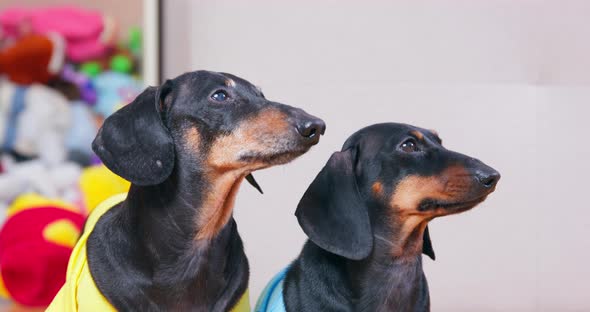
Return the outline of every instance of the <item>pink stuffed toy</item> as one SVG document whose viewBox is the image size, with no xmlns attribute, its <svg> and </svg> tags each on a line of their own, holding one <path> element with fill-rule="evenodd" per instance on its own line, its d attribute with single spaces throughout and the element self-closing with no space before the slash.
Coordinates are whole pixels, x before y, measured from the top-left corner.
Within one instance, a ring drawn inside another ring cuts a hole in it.
<svg viewBox="0 0 590 312">
<path fill-rule="evenodd" d="M 7 8 L 0 15 L 0 26 L 4 29 L 5 36 L 16 38 L 21 34 L 23 27 L 29 28 L 33 33 L 42 34 L 53 32 L 59 33 L 66 39 L 67 45 L 66 54 L 69 59 L 75 62 L 81 62 L 100 57 L 106 54 L 113 45 L 116 35 L 116 28 L 113 19 L 103 15 L 99 12 L 68 6 L 40 8 L 33 9 L 18 7 Z"/>
</svg>

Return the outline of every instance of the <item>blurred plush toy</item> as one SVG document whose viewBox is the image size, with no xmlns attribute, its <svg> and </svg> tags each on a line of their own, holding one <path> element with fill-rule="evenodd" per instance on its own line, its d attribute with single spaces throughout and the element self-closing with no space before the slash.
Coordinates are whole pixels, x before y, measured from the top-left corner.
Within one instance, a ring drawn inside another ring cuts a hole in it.
<svg viewBox="0 0 590 312">
<path fill-rule="evenodd" d="M 97 102 L 94 108 L 95 111 L 105 117 L 107 117 L 121 107 L 129 103 L 140 93 L 143 88 L 139 81 L 138 81 L 129 75 L 117 72 L 107 71 L 96 76 L 93 80 L 93 82 L 97 90 L 98 97 Z"/>
<path fill-rule="evenodd" d="M 28 193 L 35 193 L 48 198 L 59 198 L 75 207 L 80 211 L 90 211 L 101 202 L 115 194 L 124 193 L 129 190 L 130 183 L 112 172 L 103 165 L 97 165 L 89 167 L 83 169 L 75 163 L 67 162 L 50 168 L 37 161 L 29 161 L 17 163 L 6 161 L 7 156 L 3 156 L 4 163 L 7 167 L 5 172 L 0 175 L 0 203 L 10 203 L 21 194 Z"/>
<path fill-rule="evenodd" d="M 117 54 L 111 58 L 110 67 L 112 71 L 121 73 L 130 74 L 133 68 L 133 62 L 130 56 L 123 54 Z"/>
<path fill-rule="evenodd" d="M 137 58 L 141 58 L 142 54 L 142 46 L 143 38 L 141 28 L 137 27 L 133 27 L 129 30 L 128 37 L 128 46 L 132 54 Z"/>
<path fill-rule="evenodd" d="M 141 30 L 137 27 L 131 27 L 128 32 L 128 36 L 126 40 L 121 42 L 117 48 L 110 61 L 109 67 L 111 71 L 129 74 L 137 74 L 138 66 L 142 58 L 142 35 Z"/>
<path fill-rule="evenodd" d="M 26 87 L 16 85 L 0 78 L 0 150 L 7 152 L 13 152 L 28 157 L 39 157 L 45 164 L 54 165 L 62 162 L 66 159 L 65 138 L 70 127 L 71 118 L 69 102 L 63 95 L 56 91 L 43 85 L 36 84 Z"/>
<path fill-rule="evenodd" d="M 8 47 L 0 51 L 0 74 L 6 75 L 8 79 L 15 83 L 22 85 L 28 85 L 34 83 L 46 83 L 60 72 L 64 62 L 64 54 L 65 44 L 62 37 L 55 33 L 49 33 L 46 35 L 30 34 L 21 38 Z"/>
<path fill-rule="evenodd" d="M 82 63 L 80 67 L 80 72 L 90 77 L 94 78 L 104 71 L 109 71 L 132 75 L 135 71 L 137 67 L 137 60 L 129 50 L 125 49 L 118 49 L 102 58 L 93 61 Z"/>
<path fill-rule="evenodd" d="M 85 208 L 90 212 L 99 204 L 108 198 L 116 194 L 129 192 L 130 183 L 112 172 L 103 165 L 98 165 L 84 169 L 80 178 L 80 186 Z"/>
<path fill-rule="evenodd" d="M 74 161 L 82 166 L 86 166 L 90 165 L 94 154 L 91 147 L 91 144 L 95 137 L 99 128 L 99 126 L 96 121 L 95 114 L 88 105 L 81 101 L 72 101 L 71 106 L 72 122 L 71 127 L 65 140 L 66 147 L 68 151 L 68 159 Z"/>
<path fill-rule="evenodd" d="M 136 75 L 142 54 L 142 40 L 140 28 L 132 27 L 129 31 L 127 40 L 122 41 L 109 53 L 98 59 L 82 63 L 80 66 L 80 71 L 86 75 L 93 78 L 95 77 L 104 71 L 109 71 L 132 75 Z"/>
<path fill-rule="evenodd" d="M 80 95 L 80 100 L 81 100 L 91 105 L 95 104 L 97 98 L 96 89 L 93 84 L 89 76 L 81 72 L 76 71 L 73 65 L 67 63 L 64 67 L 61 73 L 61 78 L 65 80 L 74 84 L 79 89 Z"/>
<path fill-rule="evenodd" d="M 67 159 L 75 162 L 83 166 L 87 166 L 91 163 L 91 159 L 94 154 L 91 148 L 91 144 L 102 122 L 97 123 L 97 116 L 91 108 L 91 102 L 96 101 L 96 91 L 90 79 L 83 74 L 75 71 L 71 65 L 66 65 L 60 77 L 49 82 L 48 86 L 58 91 L 66 97 L 70 102 L 70 109 L 71 123 L 65 138 L 65 147 L 67 151 Z"/>
<path fill-rule="evenodd" d="M 0 24 L 7 36 L 18 37 L 22 23 L 29 23 L 32 33 L 41 34 L 52 32 L 60 33 L 67 42 L 66 56 L 74 62 L 81 62 L 103 56 L 113 47 L 116 37 L 116 24 L 112 18 L 97 11 L 84 9 L 72 6 L 56 6 L 58 7 L 36 8 L 14 7 L 5 9 L 0 14 Z"/>
<path fill-rule="evenodd" d="M 100 63 L 96 61 L 88 61 L 90 62 L 85 62 L 80 65 L 80 72 L 86 75 L 91 78 L 95 77 L 102 72 L 102 67 Z"/>
<path fill-rule="evenodd" d="M 69 202 L 75 202 L 79 197 L 78 183 L 81 173 L 81 169 L 79 165 L 70 162 L 66 162 L 51 166 L 48 166 L 41 161 L 37 160 L 33 160 L 21 162 L 7 161 L 8 156 L 3 156 L 5 171 L 0 177 L 0 202 L 8 203 L 21 194 L 29 192 L 34 192 L 47 197 L 56 198 L 60 198 Z"/>
<path fill-rule="evenodd" d="M 65 281 L 66 271 L 69 257 L 83 226 L 85 217 L 72 206 L 63 202 L 47 199 L 34 194 L 21 195 L 9 208 L 7 218 L 0 232 L 0 296 L 10 299 L 27 306 L 44 306 L 48 305 Z"/>
</svg>

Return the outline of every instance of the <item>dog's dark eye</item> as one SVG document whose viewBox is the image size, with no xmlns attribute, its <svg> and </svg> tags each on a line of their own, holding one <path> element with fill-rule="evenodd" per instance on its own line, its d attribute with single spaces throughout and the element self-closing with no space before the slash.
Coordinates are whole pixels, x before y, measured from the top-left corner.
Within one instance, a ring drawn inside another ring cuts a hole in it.
<svg viewBox="0 0 590 312">
<path fill-rule="evenodd" d="M 218 90 L 213 94 L 211 96 L 212 99 L 216 101 L 221 102 L 226 101 L 229 97 L 229 96 L 226 91 L 222 90 Z"/>
<path fill-rule="evenodd" d="M 407 140 L 403 142 L 400 146 L 400 148 L 403 152 L 410 153 L 416 152 L 420 151 L 420 150 L 417 143 L 414 139 L 407 139 Z"/>
</svg>

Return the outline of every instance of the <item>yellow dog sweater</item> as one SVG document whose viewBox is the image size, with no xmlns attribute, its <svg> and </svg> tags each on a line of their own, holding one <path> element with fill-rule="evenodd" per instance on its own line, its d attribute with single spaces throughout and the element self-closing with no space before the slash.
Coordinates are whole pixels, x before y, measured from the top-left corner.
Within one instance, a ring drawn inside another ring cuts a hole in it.
<svg viewBox="0 0 590 312">
<path fill-rule="evenodd" d="M 112 207 L 123 201 L 126 197 L 126 194 L 120 194 L 112 197 L 101 203 L 89 216 L 85 226 L 85 230 L 74 248 L 69 260 L 67 271 L 66 281 L 46 311 L 51 312 L 99 311 L 117 311 L 101 293 L 96 286 L 89 270 L 86 255 L 86 243 L 88 238 L 99 218 Z M 249 295 L 247 289 L 231 312 L 250 312 Z"/>
</svg>

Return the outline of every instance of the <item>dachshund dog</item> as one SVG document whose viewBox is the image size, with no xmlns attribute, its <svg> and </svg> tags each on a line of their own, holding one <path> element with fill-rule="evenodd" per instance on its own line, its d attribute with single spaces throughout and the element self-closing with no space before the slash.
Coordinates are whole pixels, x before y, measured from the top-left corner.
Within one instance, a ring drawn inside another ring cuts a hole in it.
<svg viewBox="0 0 590 312">
<path fill-rule="evenodd" d="M 256 311 L 323 311 L 428 311 L 430 307 L 428 287 L 422 267 L 421 252 L 435 259 L 427 224 L 434 218 L 467 211 L 483 201 L 495 188 L 500 176 L 498 172 L 476 159 L 445 149 L 436 132 L 404 124 L 387 123 L 373 125 L 356 132 L 345 143 L 341 152 L 334 153 L 302 197 L 296 212 L 299 223 L 309 238 L 298 258 L 286 269 L 274 278 L 260 297 Z"/>
<path fill-rule="evenodd" d="M 259 188 L 251 175 L 253 171 L 288 162 L 308 151 L 325 131 L 325 122 L 299 109 L 267 100 L 259 89 L 250 83 L 231 74 L 201 71 L 184 74 L 157 87 L 149 87 L 131 103 L 106 119 L 93 144 L 93 149 L 109 169 L 132 183 L 128 195 L 96 209 L 87 221 L 84 233 L 73 253 L 68 269 L 68 280 L 50 307 L 60 312 L 60 302 L 71 301 L 81 310 L 103 311 L 99 305 L 95 305 L 84 292 L 95 287 L 114 309 L 121 311 L 228 311 L 234 309 L 247 295 L 249 267 L 232 213 L 235 197 L 244 178 Z"/>
</svg>

